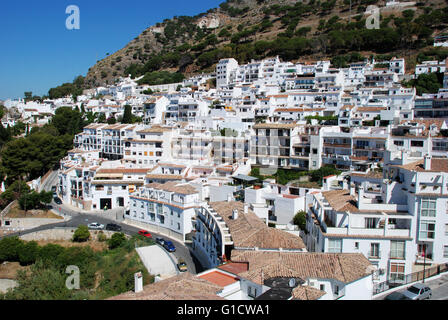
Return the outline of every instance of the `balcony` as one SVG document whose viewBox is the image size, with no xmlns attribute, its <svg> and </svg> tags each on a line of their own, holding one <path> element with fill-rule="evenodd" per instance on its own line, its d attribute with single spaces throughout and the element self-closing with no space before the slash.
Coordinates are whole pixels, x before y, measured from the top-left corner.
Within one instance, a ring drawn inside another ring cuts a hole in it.
<svg viewBox="0 0 448 320">
<path fill-rule="evenodd" d="M 371 260 L 380 260 L 381 258 L 381 254 L 379 252 L 375 252 L 369 251 L 368 255 L 368 259 Z"/>
</svg>

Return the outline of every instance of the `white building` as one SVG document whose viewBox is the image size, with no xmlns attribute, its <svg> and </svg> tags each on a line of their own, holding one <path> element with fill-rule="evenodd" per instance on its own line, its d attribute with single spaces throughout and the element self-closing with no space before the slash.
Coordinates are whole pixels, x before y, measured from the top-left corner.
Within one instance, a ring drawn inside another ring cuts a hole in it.
<svg viewBox="0 0 448 320">
<path fill-rule="evenodd" d="M 152 183 L 140 188 L 130 195 L 130 208 L 126 218 L 131 221 L 144 223 L 149 231 L 160 232 L 160 230 L 185 242 L 187 234 L 191 233 L 193 226 L 193 220 L 195 216 L 195 210 L 199 205 L 199 192 L 191 185 L 177 181 L 172 181 L 162 184 L 156 183 Z"/>
</svg>

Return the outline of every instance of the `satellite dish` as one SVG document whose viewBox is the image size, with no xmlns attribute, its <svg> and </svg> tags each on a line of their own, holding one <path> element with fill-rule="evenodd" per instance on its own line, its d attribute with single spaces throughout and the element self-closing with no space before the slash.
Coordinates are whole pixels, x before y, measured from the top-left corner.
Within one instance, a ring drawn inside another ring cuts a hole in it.
<svg viewBox="0 0 448 320">
<path fill-rule="evenodd" d="M 293 278 L 292 277 L 289 281 L 289 287 L 293 288 L 294 287 L 296 286 L 296 280 Z"/>
</svg>

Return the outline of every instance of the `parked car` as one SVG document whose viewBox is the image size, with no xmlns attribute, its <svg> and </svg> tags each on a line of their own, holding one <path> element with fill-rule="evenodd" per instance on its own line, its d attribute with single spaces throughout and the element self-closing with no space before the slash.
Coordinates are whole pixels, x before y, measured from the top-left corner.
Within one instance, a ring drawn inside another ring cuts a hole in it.
<svg viewBox="0 0 448 320">
<path fill-rule="evenodd" d="M 180 272 L 186 272 L 188 270 L 187 265 L 184 260 L 179 259 L 178 262 L 177 266 Z"/>
<path fill-rule="evenodd" d="M 96 223 L 98 222 L 94 222 L 89 224 L 88 223 L 88 228 L 91 229 L 98 230 L 102 230 L 104 229 L 104 225 L 102 224 Z"/>
<path fill-rule="evenodd" d="M 386 296 L 384 300 L 411 300 L 411 299 L 402 293 L 403 292 L 396 292 L 390 293 L 390 294 Z"/>
<path fill-rule="evenodd" d="M 106 230 L 113 231 L 121 231 L 122 229 L 123 228 L 119 225 L 112 223 L 106 225 Z"/>
<path fill-rule="evenodd" d="M 63 204 L 62 203 L 62 200 L 58 197 L 54 197 L 54 202 L 59 205 Z"/>
<path fill-rule="evenodd" d="M 138 230 L 138 234 L 143 236 L 147 238 L 152 238 L 152 236 L 148 231 L 144 230 L 140 230 L 139 232 Z"/>
<path fill-rule="evenodd" d="M 432 295 L 432 291 L 429 287 L 424 284 L 420 283 L 417 283 L 407 288 L 403 293 L 404 295 L 413 300 L 417 300 L 430 299 Z"/>
<path fill-rule="evenodd" d="M 163 245 L 163 246 L 167 251 L 171 252 L 175 252 L 176 250 L 175 246 L 174 245 L 171 241 L 165 241 Z"/>
<path fill-rule="evenodd" d="M 52 192 L 55 193 L 56 193 L 57 187 L 56 186 L 52 186 L 51 189 Z"/>
<path fill-rule="evenodd" d="M 156 239 L 156 243 L 157 243 L 162 246 L 164 245 L 165 241 L 163 238 L 157 237 Z"/>
</svg>

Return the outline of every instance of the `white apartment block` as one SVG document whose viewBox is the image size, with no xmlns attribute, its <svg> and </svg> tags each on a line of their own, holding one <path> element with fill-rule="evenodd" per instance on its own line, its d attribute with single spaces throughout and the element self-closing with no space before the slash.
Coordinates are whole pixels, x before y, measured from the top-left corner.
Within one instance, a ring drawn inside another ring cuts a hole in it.
<svg viewBox="0 0 448 320">
<path fill-rule="evenodd" d="M 314 194 L 314 200 L 308 212 L 306 242 L 308 251 L 325 252 L 359 252 L 364 254 L 378 270 L 374 275 L 375 282 L 387 281 L 398 284 L 403 281 L 405 275 L 419 270 L 424 259 L 422 252 L 426 252 L 427 263 L 432 264 L 446 263 L 448 258 L 447 225 L 448 217 L 445 213 L 447 209 L 448 197 L 446 181 L 448 164 L 447 159 L 433 159 L 429 157 L 411 163 L 409 158 L 403 157 L 391 160 L 388 154 L 383 179 L 380 185 L 364 180 L 356 189 L 354 184 L 347 190 L 336 190 Z"/>
<path fill-rule="evenodd" d="M 139 188 L 130 195 L 130 201 L 129 210 L 125 216 L 128 221 L 143 223 L 149 231 L 159 232 L 161 230 L 185 242 L 187 236 L 192 231 L 196 208 L 199 206 L 199 192 L 191 185 L 177 181 L 172 181 L 161 184 L 157 183 L 148 184 Z"/>
</svg>

